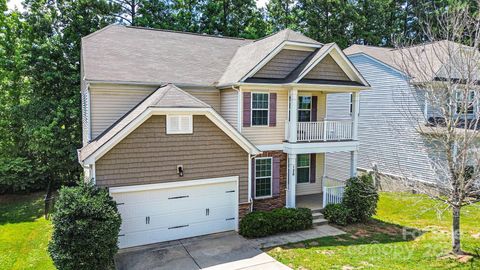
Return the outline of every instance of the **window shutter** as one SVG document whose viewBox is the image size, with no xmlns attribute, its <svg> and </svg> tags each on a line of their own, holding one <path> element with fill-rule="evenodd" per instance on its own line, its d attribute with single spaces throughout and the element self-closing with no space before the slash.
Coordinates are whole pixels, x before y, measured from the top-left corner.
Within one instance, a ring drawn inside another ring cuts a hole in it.
<svg viewBox="0 0 480 270">
<path fill-rule="evenodd" d="M 271 127 L 275 127 L 276 125 L 276 121 L 277 103 L 277 93 L 270 93 L 269 103 L 269 126 Z"/>
<path fill-rule="evenodd" d="M 251 183 L 252 181 L 251 190 L 251 197 L 254 198 L 255 198 L 255 187 L 256 183 L 255 178 L 256 174 L 255 173 L 255 159 L 252 159 L 251 162 Z"/>
<path fill-rule="evenodd" d="M 310 157 L 310 183 L 315 183 L 316 181 L 316 154 L 311 154 Z"/>
<path fill-rule="evenodd" d="M 318 96 L 312 96 L 312 100 L 311 117 L 311 122 L 316 122 L 317 120 L 317 108 L 318 100 Z"/>
<path fill-rule="evenodd" d="M 276 157 L 273 157 L 272 162 L 273 160 L 272 169 L 272 181 L 273 185 L 272 190 L 272 194 L 274 197 L 280 195 L 280 158 Z"/>
<path fill-rule="evenodd" d="M 250 127 L 251 125 L 251 92 L 243 92 L 243 127 Z"/>
</svg>

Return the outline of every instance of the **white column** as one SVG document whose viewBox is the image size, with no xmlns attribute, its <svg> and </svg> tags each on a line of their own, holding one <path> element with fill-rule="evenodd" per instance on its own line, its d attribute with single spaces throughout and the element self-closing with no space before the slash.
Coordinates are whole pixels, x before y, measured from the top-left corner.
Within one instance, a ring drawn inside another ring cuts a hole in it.
<svg viewBox="0 0 480 270">
<path fill-rule="evenodd" d="M 358 92 L 352 92 L 352 136 L 353 140 L 358 140 L 358 120 L 359 116 L 360 98 L 360 93 Z"/>
<path fill-rule="evenodd" d="M 355 177 L 357 174 L 357 169 L 358 155 L 358 151 L 356 150 L 350 152 L 350 175 L 351 177 Z"/>
<path fill-rule="evenodd" d="M 287 201 L 287 207 L 290 208 L 295 208 L 296 204 L 296 197 L 295 199 L 296 193 L 296 171 L 297 157 L 296 155 L 288 154 L 288 180 Z"/>
<path fill-rule="evenodd" d="M 290 108 L 289 113 L 290 111 L 289 124 L 289 133 L 290 131 L 289 138 L 289 142 L 297 142 L 297 130 L 298 110 L 298 90 L 294 88 L 290 89 L 289 93 L 290 99 Z"/>
</svg>

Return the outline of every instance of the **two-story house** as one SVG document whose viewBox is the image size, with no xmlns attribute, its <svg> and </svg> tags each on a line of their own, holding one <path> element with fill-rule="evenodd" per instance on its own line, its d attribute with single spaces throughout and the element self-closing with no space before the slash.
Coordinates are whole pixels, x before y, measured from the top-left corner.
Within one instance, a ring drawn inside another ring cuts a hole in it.
<svg viewBox="0 0 480 270">
<path fill-rule="evenodd" d="M 359 92 L 370 87 L 367 82 L 354 67 L 336 44 L 323 44 L 290 30 L 284 30 L 258 40 L 252 40 L 112 25 L 83 38 L 81 59 L 82 73 L 81 93 L 82 97 L 84 147 L 78 151 L 79 160 L 85 171 L 86 179 L 101 187 L 107 187 L 118 205 L 122 220 L 120 248 L 237 229 L 240 217 L 251 211 L 303 206 L 317 209 L 341 196 L 341 179 L 328 178 L 329 168 L 325 166 L 329 153 L 348 152 L 348 167 L 336 168 L 345 171 L 350 176 L 355 175 L 357 165 Z M 327 104 L 327 96 L 333 93 L 350 93 L 353 98 L 341 106 L 351 113 L 348 119 L 337 120 L 334 115 L 326 117 L 327 107 L 339 104 Z"/>
</svg>

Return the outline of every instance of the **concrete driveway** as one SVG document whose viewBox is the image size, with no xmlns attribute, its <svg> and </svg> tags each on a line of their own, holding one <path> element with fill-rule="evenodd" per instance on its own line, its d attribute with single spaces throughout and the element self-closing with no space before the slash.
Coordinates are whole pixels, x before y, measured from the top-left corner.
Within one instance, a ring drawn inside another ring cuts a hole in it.
<svg viewBox="0 0 480 270">
<path fill-rule="evenodd" d="M 263 270 L 278 269 L 282 270 L 291 269 L 277 261 L 259 249 L 255 247 L 248 241 L 234 232 L 222 233 L 174 241 L 139 247 L 121 250 L 117 255 L 115 261 L 118 270 L 144 270 L 149 269 L 188 270 L 207 269 L 211 270 L 220 269 L 228 269 Z"/>
</svg>

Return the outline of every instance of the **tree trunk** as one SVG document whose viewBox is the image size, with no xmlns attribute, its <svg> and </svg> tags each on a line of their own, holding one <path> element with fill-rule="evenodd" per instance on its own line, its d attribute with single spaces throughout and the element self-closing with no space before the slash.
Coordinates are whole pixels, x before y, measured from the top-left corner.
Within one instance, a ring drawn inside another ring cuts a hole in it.
<svg viewBox="0 0 480 270">
<path fill-rule="evenodd" d="M 461 249 L 460 230 L 460 214 L 461 208 L 458 206 L 453 206 L 452 211 L 453 209 L 453 213 L 452 234 L 452 252 L 455 254 L 460 254 L 462 253 Z"/>
</svg>

